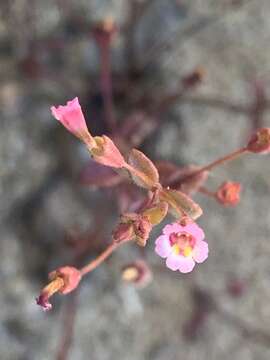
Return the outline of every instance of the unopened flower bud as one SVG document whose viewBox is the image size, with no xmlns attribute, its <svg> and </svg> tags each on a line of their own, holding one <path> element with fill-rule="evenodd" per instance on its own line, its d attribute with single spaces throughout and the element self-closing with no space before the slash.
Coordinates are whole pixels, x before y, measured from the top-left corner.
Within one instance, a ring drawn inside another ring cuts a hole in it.
<svg viewBox="0 0 270 360">
<path fill-rule="evenodd" d="M 181 80 L 182 84 L 185 89 L 188 89 L 193 88 L 201 83 L 205 75 L 205 70 L 203 67 L 199 66 L 196 68 L 190 73 L 184 76 Z"/>
<path fill-rule="evenodd" d="M 251 138 L 248 144 L 247 149 L 251 152 L 265 154 L 270 152 L 270 128 L 261 128 L 256 131 L 256 132 Z"/>
<path fill-rule="evenodd" d="M 64 266 L 54 271 L 49 274 L 49 280 L 53 280 L 59 277 L 63 279 L 64 281 L 64 285 L 59 291 L 60 293 L 65 294 L 69 293 L 75 289 L 78 285 L 81 279 L 81 273 L 77 268 L 69 266 Z"/>
<path fill-rule="evenodd" d="M 135 220 L 133 224 L 134 226 L 134 231 L 136 236 L 136 240 L 137 244 L 141 246 L 145 246 L 148 239 L 153 226 L 147 216 L 139 215 L 137 219 Z"/>
<path fill-rule="evenodd" d="M 232 182 L 226 181 L 228 182 L 225 182 L 220 186 L 215 194 L 216 198 L 219 202 L 225 206 L 235 206 L 238 204 L 240 200 L 241 184 L 237 182 Z"/>
<path fill-rule="evenodd" d="M 125 282 L 132 283 L 137 287 L 138 287 L 142 288 L 146 286 L 151 282 L 152 278 L 152 273 L 150 269 L 146 263 L 142 260 L 137 260 L 125 266 L 122 271 L 122 278 Z"/>
<path fill-rule="evenodd" d="M 113 238 L 116 243 L 125 242 L 131 240 L 135 235 L 132 223 L 120 223 L 113 232 Z"/>
<path fill-rule="evenodd" d="M 117 27 L 113 18 L 108 16 L 103 20 L 95 24 L 95 25 L 92 30 L 92 33 L 98 45 L 103 46 L 109 44 L 113 39 L 117 31 Z"/>
<path fill-rule="evenodd" d="M 81 279 L 81 274 L 79 270 L 73 267 L 67 266 L 58 269 L 50 273 L 49 276 L 50 283 L 44 288 L 42 290 L 39 297 L 36 300 L 37 304 L 41 306 L 45 311 L 50 310 L 52 306 L 49 300 L 52 295 L 58 292 L 62 294 L 66 294 L 74 290 L 78 285 Z"/>
<path fill-rule="evenodd" d="M 126 240 L 121 241 L 126 241 L 130 240 L 134 237 L 137 244 L 141 246 L 145 246 L 148 238 L 153 226 L 150 221 L 149 217 L 141 214 L 133 213 L 127 213 L 122 215 L 120 224 L 114 233 L 114 237 L 116 240 L 115 236 L 119 236 L 125 238 L 126 235 Z M 132 233 L 130 232 L 132 228 Z"/>
<path fill-rule="evenodd" d="M 96 143 L 96 147 L 89 149 L 95 161 L 104 165 L 116 168 L 123 168 L 126 162 L 120 152 L 116 146 L 110 138 L 104 135 L 101 137 L 98 136 L 94 138 L 94 139 Z"/>
</svg>

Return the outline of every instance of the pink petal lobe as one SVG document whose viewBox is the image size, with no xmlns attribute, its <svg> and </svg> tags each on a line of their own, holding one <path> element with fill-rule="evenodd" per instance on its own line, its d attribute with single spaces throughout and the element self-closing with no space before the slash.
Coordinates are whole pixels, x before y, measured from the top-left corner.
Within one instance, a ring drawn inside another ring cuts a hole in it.
<svg viewBox="0 0 270 360">
<path fill-rule="evenodd" d="M 201 263 L 205 261 L 207 259 L 209 250 L 208 249 L 208 244 L 204 241 L 197 241 L 197 242 L 194 248 L 192 256 L 197 263 Z"/>
<path fill-rule="evenodd" d="M 178 270 L 182 273 L 188 273 L 192 271 L 195 265 L 195 262 L 192 257 L 181 257 L 181 261 Z"/>
<path fill-rule="evenodd" d="M 181 226 L 181 225 L 177 223 L 172 223 L 174 224 L 169 224 L 164 227 L 163 230 L 163 234 L 168 235 L 172 234 L 170 233 L 175 233 L 179 232 L 184 231 L 185 228 Z"/>
<path fill-rule="evenodd" d="M 166 266 L 170 269 L 174 271 L 178 270 L 182 260 L 182 256 L 180 255 L 176 255 L 172 253 L 167 257 L 166 264 Z"/>
<path fill-rule="evenodd" d="M 178 270 L 183 273 L 187 273 L 192 271 L 195 265 L 195 261 L 190 257 L 185 257 L 181 255 L 170 254 L 166 261 L 166 266 L 170 269 L 174 271 Z"/>
<path fill-rule="evenodd" d="M 171 249 L 170 243 L 168 237 L 166 236 L 160 236 L 156 241 L 155 243 L 156 247 L 155 246 L 155 251 L 160 257 L 164 258 L 168 257 L 172 250 Z"/>
<path fill-rule="evenodd" d="M 52 115 L 59 121 L 71 132 L 76 135 L 80 134 L 78 133 L 88 132 L 88 131 L 83 113 L 77 97 L 72 100 L 67 102 L 67 104 L 63 106 L 64 105 L 59 105 L 58 107 L 52 106 L 51 109 Z"/>
<path fill-rule="evenodd" d="M 56 119 L 60 121 L 60 113 L 58 109 L 54 106 L 52 106 L 51 109 L 52 114 Z"/>
<path fill-rule="evenodd" d="M 184 227 L 184 231 L 191 234 L 197 241 L 200 241 L 204 239 L 205 235 L 203 230 L 195 223 L 191 223 Z"/>
</svg>

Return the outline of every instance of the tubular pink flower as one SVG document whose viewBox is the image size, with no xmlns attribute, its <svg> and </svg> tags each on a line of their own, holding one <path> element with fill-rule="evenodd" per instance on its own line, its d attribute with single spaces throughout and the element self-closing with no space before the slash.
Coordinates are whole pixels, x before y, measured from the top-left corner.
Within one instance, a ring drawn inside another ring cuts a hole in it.
<svg viewBox="0 0 270 360">
<path fill-rule="evenodd" d="M 166 266 L 170 269 L 174 271 L 178 270 L 183 273 L 187 273 L 192 271 L 196 263 L 202 263 L 208 258 L 208 245 L 204 240 L 204 231 L 195 223 L 189 223 L 184 226 L 178 223 L 174 223 L 165 226 L 163 230 L 163 234 L 156 239 L 155 245 L 155 252 L 161 257 L 166 259 Z"/>
<path fill-rule="evenodd" d="M 57 107 L 53 106 L 51 108 L 52 115 L 59 121 L 61 122 L 63 126 L 73 134 L 85 142 L 91 146 L 89 147 L 95 147 L 95 142 L 93 138 L 90 134 L 88 130 L 84 116 L 81 107 L 79 103 L 78 96 L 72 100 L 67 102 L 67 104 L 63 106 L 61 105 Z"/>
</svg>

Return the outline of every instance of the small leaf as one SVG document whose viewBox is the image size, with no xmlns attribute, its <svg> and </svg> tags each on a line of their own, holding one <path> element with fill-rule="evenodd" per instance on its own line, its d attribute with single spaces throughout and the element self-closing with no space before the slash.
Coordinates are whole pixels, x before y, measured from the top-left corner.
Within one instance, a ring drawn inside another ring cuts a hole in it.
<svg viewBox="0 0 270 360">
<path fill-rule="evenodd" d="M 200 206 L 191 199 L 190 197 L 183 193 L 179 191 L 170 189 L 166 189 L 161 192 L 161 197 L 168 202 L 168 203 L 171 207 L 171 209 L 170 209 L 174 216 L 178 218 L 180 216 L 187 215 L 194 220 L 201 216 L 203 212 Z"/>
<path fill-rule="evenodd" d="M 165 217 L 168 211 L 168 205 L 166 202 L 162 201 L 163 202 L 160 202 L 156 205 L 155 206 L 144 211 L 143 214 L 144 215 L 148 217 L 152 225 L 156 225 L 160 223 Z"/>
<path fill-rule="evenodd" d="M 155 166 L 149 158 L 148 158 L 141 152 L 139 150 L 133 149 L 129 156 L 128 162 L 132 167 L 135 171 L 130 170 L 130 174 L 133 180 L 137 185 L 145 188 L 150 189 L 154 186 L 159 182 L 159 175 L 157 170 Z"/>
</svg>

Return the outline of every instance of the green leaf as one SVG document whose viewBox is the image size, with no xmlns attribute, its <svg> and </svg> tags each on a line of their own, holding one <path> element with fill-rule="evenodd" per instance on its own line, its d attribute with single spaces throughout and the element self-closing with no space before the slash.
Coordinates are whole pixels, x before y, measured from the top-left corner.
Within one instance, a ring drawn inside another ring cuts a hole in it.
<svg viewBox="0 0 270 360">
<path fill-rule="evenodd" d="M 179 191 L 170 189 L 164 189 L 161 193 L 160 195 L 162 199 L 168 202 L 168 203 L 171 207 L 171 211 L 174 216 L 178 218 L 184 215 L 187 215 L 194 220 L 195 220 L 201 216 L 203 212 L 200 206 L 191 199 L 190 197 L 183 193 Z"/>
<path fill-rule="evenodd" d="M 145 188 L 150 189 L 159 183 L 159 175 L 157 170 L 155 166 L 149 158 L 141 152 L 139 150 L 133 149 L 129 155 L 128 162 L 131 167 L 127 168 L 128 169 L 133 180 L 137 185 Z"/>
<path fill-rule="evenodd" d="M 168 205 L 166 202 L 162 201 L 163 202 L 160 202 L 156 205 L 148 209 L 143 212 L 143 215 L 148 216 L 149 220 L 150 221 L 152 225 L 156 225 L 160 223 L 165 217 L 167 215 L 168 209 Z"/>
</svg>

